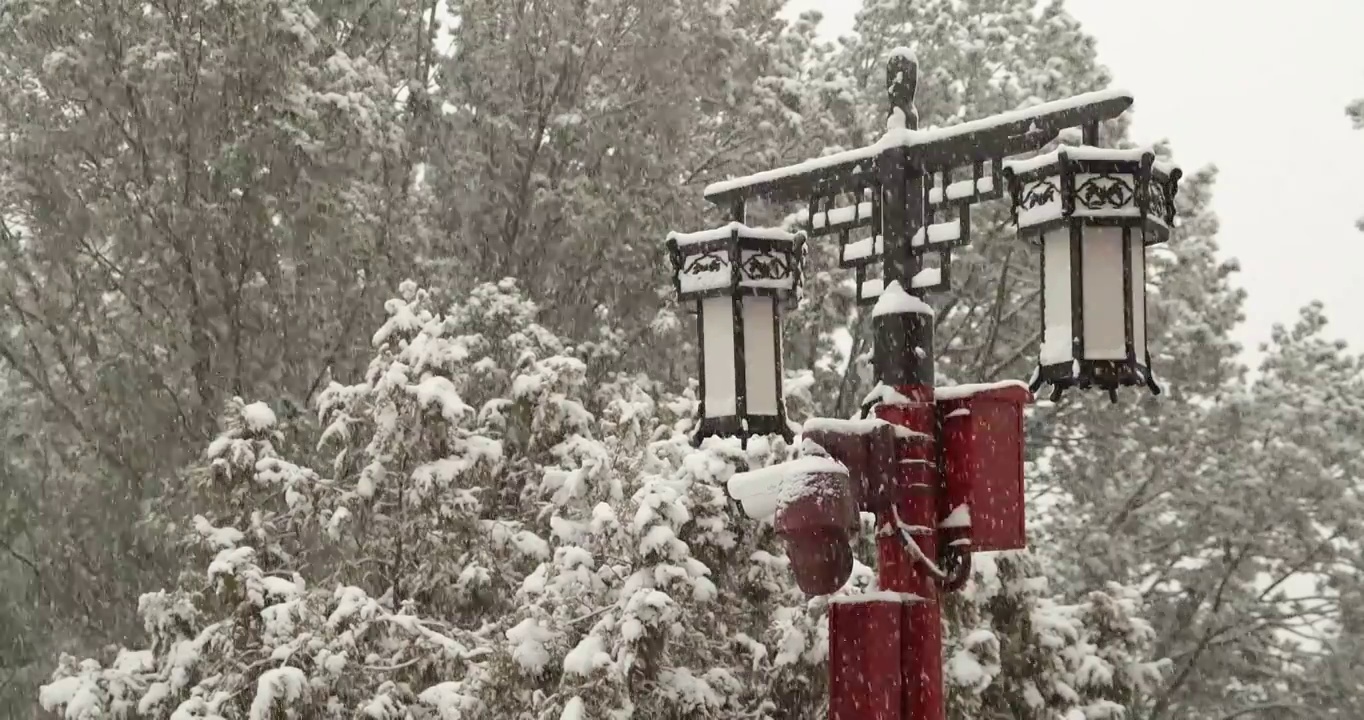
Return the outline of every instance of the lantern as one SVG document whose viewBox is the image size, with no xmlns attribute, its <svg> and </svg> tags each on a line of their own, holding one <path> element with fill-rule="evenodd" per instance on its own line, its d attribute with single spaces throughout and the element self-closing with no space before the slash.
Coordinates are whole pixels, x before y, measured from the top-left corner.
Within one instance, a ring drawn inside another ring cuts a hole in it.
<svg viewBox="0 0 1364 720">
<path fill-rule="evenodd" d="M 670 233 L 667 239 L 679 300 L 692 304 L 697 317 L 698 345 L 700 352 L 701 419 L 695 437 L 696 443 L 710 435 L 732 435 L 745 439 L 754 434 L 781 434 L 789 440 L 794 436 L 787 423 L 782 388 L 782 341 L 780 327 L 783 306 L 798 299 L 804 236 L 775 228 L 750 228 L 736 221 L 720 228 L 693 233 Z"/>
<path fill-rule="evenodd" d="M 1146 300 L 1146 247 L 1167 240 L 1175 216 L 1174 199 L 1181 170 L 1156 160 L 1150 151 L 1070 147 L 1028 160 L 1005 163 L 1003 173 L 1011 196 L 1013 217 L 1022 238 L 1040 247 L 1041 265 L 1043 334 L 1038 367 L 1030 387 L 1034 392 L 1044 384 L 1053 386 L 1053 401 L 1068 387 L 1105 389 L 1115 402 L 1118 387 L 1145 385 L 1156 395 L 1161 391 L 1152 373 L 1148 343 Z"/>
</svg>

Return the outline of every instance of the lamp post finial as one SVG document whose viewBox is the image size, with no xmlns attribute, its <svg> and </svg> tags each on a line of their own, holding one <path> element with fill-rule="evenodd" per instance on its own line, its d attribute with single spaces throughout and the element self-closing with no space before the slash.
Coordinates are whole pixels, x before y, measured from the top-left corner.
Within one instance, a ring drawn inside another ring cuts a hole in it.
<svg viewBox="0 0 1364 720">
<path fill-rule="evenodd" d="M 887 126 L 902 126 L 896 116 L 898 110 L 903 119 L 903 128 L 917 129 L 918 117 L 914 102 L 917 84 L 917 57 L 911 49 L 904 47 L 898 47 L 891 51 L 887 63 L 886 83 L 890 106 L 890 119 Z"/>
</svg>

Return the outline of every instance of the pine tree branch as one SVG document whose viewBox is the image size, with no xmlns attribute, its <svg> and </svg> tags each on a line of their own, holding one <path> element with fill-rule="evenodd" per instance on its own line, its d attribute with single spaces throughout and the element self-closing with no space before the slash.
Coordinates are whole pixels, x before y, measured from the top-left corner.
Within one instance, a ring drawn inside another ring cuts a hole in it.
<svg viewBox="0 0 1364 720">
<path fill-rule="evenodd" d="M 867 335 L 866 326 L 859 317 L 853 324 L 853 341 L 849 354 L 848 361 L 843 371 L 834 405 L 835 412 L 841 416 L 851 414 L 851 410 L 848 406 L 849 396 L 856 384 L 855 380 L 857 373 L 857 359 L 864 350 Z"/>
<path fill-rule="evenodd" d="M 113 466 L 123 470 L 130 481 L 135 481 L 138 473 L 116 450 L 115 446 L 100 440 L 73 409 L 63 401 L 55 389 L 45 377 L 40 377 L 26 364 L 19 361 L 13 349 L 0 342 L 0 360 L 3 360 L 33 387 L 41 393 L 66 419 L 69 425 L 88 443 L 93 446 L 97 453 Z"/>
<path fill-rule="evenodd" d="M 365 665 L 362 666 L 365 670 L 377 672 L 391 672 L 403 669 L 416 664 L 427 658 L 420 656 L 401 663 L 387 666 Z"/>
<path fill-rule="evenodd" d="M 1218 720 L 1236 720 L 1245 716 L 1266 713 L 1273 711 L 1288 711 L 1299 717 L 1316 717 L 1316 712 L 1303 705 L 1292 703 L 1274 702 L 1247 706 L 1219 716 Z M 1277 714 L 1272 716 L 1276 720 L 1283 717 Z"/>
<path fill-rule="evenodd" d="M 1151 720 L 1156 720 L 1163 717 L 1173 701 L 1174 694 L 1188 681 L 1202 655 L 1216 638 L 1217 633 L 1206 633 L 1192 650 L 1185 654 L 1187 658 L 1183 666 L 1172 682 L 1168 684 L 1153 707 Z M 1220 579 L 1213 596 L 1213 601 L 1209 612 L 1215 613 L 1220 609 L 1225 592 L 1241 563 L 1249 553 L 1249 544 L 1245 544 L 1230 558 L 1225 571 Z M 1184 629 L 1188 629 L 1197 613 L 1196 607 L 1184 623 Z M 1182 630 L 1175 635 L 1184 634 Z"/>
<path fill-rule="evenodd" d="M 1338 528 L 1334 533 L 1323 539 L 1314 547 L 1299 561 L 1291 566 L 1283 575 L 1268 586 L 1258 595 L 1257 600 L 1263 600 L 1273 591 L 1289 579 L 1299 573 L 1302 569 L 1316 561 L 1319 554 L 1343 534 L 1344 528 Z"/>
<path fill-rule="evenodd" d="M 42 573 L 35 561 L 16 550 L 8 540 L 0 539 L 0 549 L 4 549 L 9 555 L 30 569 L 37 581 L 41 584 L 42 580 Z"/>
<path fill-rule="evenodd" d="M 978 352 L 973 364 L 978 374 L 987 357 L 993 354 L 998 339 L 1009 288 L 1008 277 L 1009 266 L 1016 246 L 1010 245 L 1003 260 L 1000 264 L 1000 271 L 995 283 L 996 287 L 994 302 L 990 311 L 987 329 L 987 339 Z"/>
<path fill-rule="evenodd" d="M 1043 331 L 1039 329 L 1025 342 L 1017 346 L 1014 351 L 990 368 L 982 377 L 982 381 L 990 382 L 998 378 L 1000 374 L 1033 348 L 1042 340 Z"/>
</svg>

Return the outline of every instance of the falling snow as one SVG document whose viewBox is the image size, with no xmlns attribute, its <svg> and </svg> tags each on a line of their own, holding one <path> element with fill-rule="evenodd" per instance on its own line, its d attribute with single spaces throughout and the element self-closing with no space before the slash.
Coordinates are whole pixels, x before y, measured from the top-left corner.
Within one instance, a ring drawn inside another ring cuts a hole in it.
<svg viewBox="0 0 1364 720">
<path fill-rule="evenodd" d="M 1123 386 L 1117 403 L 1082 389 L 1026 409 L 1024 451 L 1002 459 L 988 396 L 1022 398 L 1027 373 L 1078 368 L 1074 291 L 1071 237 L 1042 227 L 1066 215 L 1113 224 L 1137 216 L 1102 163 L 1144 161 L 1165 177 L 1189 149 L 1130 119 L 1131 95 L 1110 88 L 1109 53 L 1060 3 L 858 1 L 849 42 L 832 42 L 827 22 L 772 2 L 581 3 L 241 0 L 172 4 L 15 0 L 0 15 L 0 127 L 0 623 L 0 717 L 82 720 L 273 720 L 277 718 L 621 720 L 815 720 L 828 714 L 831 614 L 885 613 L 903 623 L 887 638 L 916 643 L 925 604 L 942 601 L 942 665 L 920 668 L 918 652 L 890 652 L 896 671 L 941 673 L 948 719 L 1150 720 L 1360 716 L 1364 685 L 1364 559 L 1354 539 L 1364 531 L 1364 362 L 1315 304 L 1286 315 L 1254 356 L 1235 343 L 1246 300 L 1228 252 L 1252 242 L 1214 216 L 1223 205 L 1211 172 L 1183 178 L 1170 241 L 1121 258 L 1140 268 L 1140 312 L 1111 314 L 1108 330 L 1132 319 L 1137 357 L 1164 393 Z M 844 465 L 810 436 L 839 432 L 850 445 L 893 426 L 889 505 L 851 505 L 865 468 Z M 1001 485 L 1015 495 L 1021 467 L 1030 549 L 974 553 L 960 589 L 934 588 L 1000 516 Z M 1094 182 L 1079 213 L 1044 193 L 1010 214 L 1018 173 L 1059 175 L 1062 151 Z M 1178 55 L 1181 73 L 1218 63 L 1216 86 L 1269 77 L 1209 44 L 1174 53 L 1149 35 L 1147 56 Z M 1228 106 L 1220 126 L 1264 126 L 1268 137 L 1313 109 L 1290 101 L 1294 83 L 1272 82 L 1275 115 Z M 902 158 L 909 178 L 931 176 L 909 226 L 882 228 Z M 971 486 L 931 487 L 964 475 L 937 435 L 968 427 L 979 454 Z M 921 377 L 887 377 L 883 354 L 903 325 L 932 331 L 905 346 Z M 1102 105 L 1101 149 L 1049 119 Z M 794 576 L 833 557 L 842 584 L 808 597 Z M 919 63 L 914 104 L 890 109 L 884 83 L 908 81 L 904 63 Z M 1339 259 L 1304 236 L 1275 238 L 1291 252 Z M 782 511 L 838 508 L 801 526 Z M 1265 187 L 1321 186 L 1310 171 Z M 798 174 L 817 181 L 774 198 Z M 671 259 L 703 258 L 674 276 Z"/>
</svg>

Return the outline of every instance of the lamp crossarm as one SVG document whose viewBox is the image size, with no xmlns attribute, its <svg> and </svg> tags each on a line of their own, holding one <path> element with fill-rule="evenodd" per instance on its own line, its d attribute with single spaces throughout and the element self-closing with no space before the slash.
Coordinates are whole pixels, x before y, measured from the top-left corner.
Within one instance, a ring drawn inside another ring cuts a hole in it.
<svg viewBox="0 0 1364 720">
<path fill-rule="evenodd" d="M 1063 108 L 1034 114 L 1027 110 L 992 117 L 947 128 L 938 132 L 939 137 L 911 146 L 908 150 L 908 161 L 915 167 L 935 167 L 961 165 L 979 161 L 1036 151 L 1053 141 L 1064 129 L 1093 124 L 1116 117 L 1132 105 L 1132 97 L 1116 93 L 1111 97 L 1080 104 L 1072 104 L 1076 98 L 1057 102 Z"/>
<path fill-rule="evenodd" d="M 931 131 L 893 131 L 903 134 L 898 137 L 890 133 L 877 144 L 713 184 L 705 189 L 704 196 L 709 201 L 724 208 L 752 199 L 786 202 L 850 192 L 877 178 L 881 152 L 898 145 L 905 148 L 908 163 L 912 168 L 941 167 L 967 164 L 1039 150 L 1052 141 L 1066 128 L 1089 125 L 1116 117 L 1132 105 L 1132 97 L 1123 91 L 1100 91 Z"/>
</svg>

